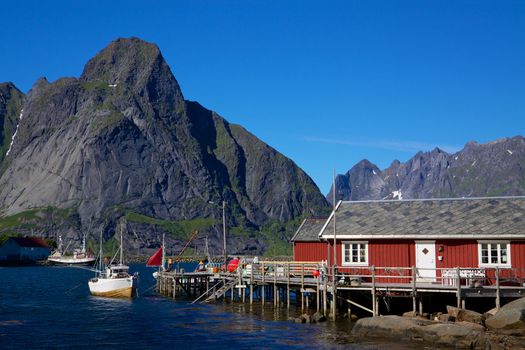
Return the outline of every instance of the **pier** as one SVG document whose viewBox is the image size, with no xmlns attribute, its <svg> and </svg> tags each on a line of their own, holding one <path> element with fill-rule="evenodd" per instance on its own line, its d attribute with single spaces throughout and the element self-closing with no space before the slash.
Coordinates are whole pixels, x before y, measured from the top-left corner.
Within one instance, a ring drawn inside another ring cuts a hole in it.
<svg viewBox="0 0 525 350">
<path fill-rule="evenodd" d="M 353 269 L 351 273 L 341 272 L 328 266 L 323 262 L 300 262 L 262 261 L 257 264 L 241 264 L 234 273 L 209 271 L 201 272 L 170 271 L 160 273 L 157 282 L 157 291 L 164 296 L 175 299 L 180 298 L 190 299 L 194 303 L 208 303 L 220 300 L 227 300 L 248 303 L 269 303 L 276 307 L 289 307 L 293 304 L 303 310 L 315 310 L 334 320 L 340 311 L 350 316 L 357 308 L 372 316 L 387 314 L 395 302 L 400 299 L 411 300 L 413 313 L 421 314 L 426 313 L 424 300 L 437 295 L 453 296 L 457 307 L 465 308 L 467 301 L 484 299 L 487 306 L 493 299 L 493 307 L 499 308 L 503 299 L 525 297 L 525 284 L 524 271 L 517 269 L 486 268 L 424 269 L 429 271 L 423 271 L 414 267 L 366 267 Z"/>
</svg>

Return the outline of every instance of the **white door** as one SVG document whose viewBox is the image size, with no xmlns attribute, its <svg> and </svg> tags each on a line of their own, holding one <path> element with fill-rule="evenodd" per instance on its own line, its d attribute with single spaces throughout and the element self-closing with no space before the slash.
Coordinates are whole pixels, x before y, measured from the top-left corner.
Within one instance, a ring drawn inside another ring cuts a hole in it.
<svg viewBox="0 0 525 350">
<path fill-rule="evenodd" d="M 415 241 L 416 256 L 417 282 L 436 282 L 436 260 L 435 241 Z"/>
</svg>

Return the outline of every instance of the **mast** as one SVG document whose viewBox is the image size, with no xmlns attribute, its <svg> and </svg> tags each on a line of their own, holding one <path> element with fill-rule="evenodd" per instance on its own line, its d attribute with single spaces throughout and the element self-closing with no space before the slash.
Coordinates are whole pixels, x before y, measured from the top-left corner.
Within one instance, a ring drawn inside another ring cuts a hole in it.
<svg viewBox="0 0 525 350">
<path fill-rule="evenodd" d="M 121 222 L 120 227 L 120 265 L 123 265 L 123 231 L 123 226 Z"/>
<path fill-rule="evenodd" d="M 99 273 L 102 273 L 103 269 L 103 255 L 102 244 L 103 234 L 103 230 L 101 227 L 100 234 L 100 242 L 99 259 Z"/>
<path fill-rule="evenodd" d="M 85 244 L 85 233 L 83 234 L 82 245 L 82 253 L 84 254 L 86 253 Z"/>
<path fill-rule="evenodd" d="M 162 263 L 161 261 L 162 266 L 162 270 L 164 271 L 166 270 L 165 266 L 166 260 L 165 243 L 165 233 L 163 233 L 162 244 Z"/>
<path fill-rule="evenodd" d="M 210 263 L 211 259 L 209 252 L 208 239 L 208 235 L 206 235 L 205 244 L 205 254 L 206 258 Z"/>
</svg>

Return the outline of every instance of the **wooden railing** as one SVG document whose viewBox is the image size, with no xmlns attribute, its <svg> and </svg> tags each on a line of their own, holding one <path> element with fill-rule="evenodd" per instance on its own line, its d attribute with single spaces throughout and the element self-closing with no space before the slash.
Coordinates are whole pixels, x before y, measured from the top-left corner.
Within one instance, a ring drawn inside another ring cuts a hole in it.
<svg viewBox="0 0 525 350">
<path fill-rule="evenodd" d="M 514 287 L 521 288 L 525 287 L 525 269 L 493 267 L 481 267 L 429 268 L 403 267 L 379 267 L 373 266 L 351 267 L 347 266 L 337 267 L 334 279 L 332 268 L 323 261 L 319 262 L 311 262 L 261 261 L 257 263 L 248 263 L 241 260 L 240 264 L 242 276 L 249 276 L 276 279 L 287 278 L 315 278 L 326 279 L 332 283 L 335 279 L 336 285 L 345 286 L 356 286 L 362 283 L 387 284 L 404 284 L 409 285 L 426 283 L 451 287 L 484 287 L 489 286 L 510 288 Z M 239 271 L 235 271 L 233 275 L 238 275 Z"/>
<path fill-rule="evenodd" d="M 497 284 L 508 287 L 524 287 L 525 279 L 525 269 L 493 267 L 471 267 L 437 268 L 433 269 L 427 268 L 403 267 L 380 267 L 369 266 L 365 267 L 343 267 L 338 269 L 336 273 L 336 280 L 345 282 L 350 281 L 371 282 L 373 275 L 377 283 L 404 283 L 408 284 L 413 283 L 414 280 L 419 283 L 429 282 L 430 283 L 437 283 L 446 286 L 453 286 L 460 285 L 468 287 L 494 286 Z M 332 273 L 329 268 L 329 275 Z"/>
</svg>

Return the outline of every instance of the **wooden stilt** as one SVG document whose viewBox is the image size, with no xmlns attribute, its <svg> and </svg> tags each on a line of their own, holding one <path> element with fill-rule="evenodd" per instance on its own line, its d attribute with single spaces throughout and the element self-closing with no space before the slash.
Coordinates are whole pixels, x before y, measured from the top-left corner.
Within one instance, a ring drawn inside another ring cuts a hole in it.
<svg viewBox="0 0 525 350">
<path fill-rule="evenodd" d="M 287 265 L 287 307 L 289 310 L 290 306 L 290 265 Z"/>
<path fill-rule="evenodd" d="M 416 267 L 414 266 L 412 266 L 412 277 L 411 275 L 412 283 L 412 296 L 413 310 L 413 314 L 415 315 L 417 311 L 416 306 L 417 293 L 417 289 L 416 280 L 417 282 L 416 273 L 417 275 Z"/>
<path fill-rule="evenodd" d="M 457 303 L 457 307 L 460 308 L 461 308 L 461 282 L 460 273 L 460 269 L 458 266 L 456 269 L 456 283 L 457 291 L 456 289 Z"/>
<path fill-rule="evenodd" d="M 500 278 L 499 267 L 497 267 L 495 268 L 496 286 L 496 307 L 498 311 L 500 308 Z"/>
<path fill-rule="evenodd" d="M 263 263 L 262 261 L 261 266 L 262 281 L 261 292 L 262 303 L 264 306 L 265 300 L 265 275 L 264 261 Z"/>
<path fill-rule="evenodd" d="M 377 308 L 377 304 L 376 287 L 375 268 L 375 266 L 371 266 L 372 280 L 372 292 L 371 290 L 372 296 L 373 312 L 373 316 L 377 316 L 378 315 Z"/>
<path fill-rule="evenodd" d="M 325 276 L 324 280 L 323 297 L 323 314 L 326 318 L 328 316 L 328 312 L 327 307 L 328 309 L 327 300 L 327 277 Z"/>
<path fill-rule="evenodd" d="M 319 275 L 316 279 L 316 311 L 319 312 L 320 308 L 320 288 Z"/>
</svg>

